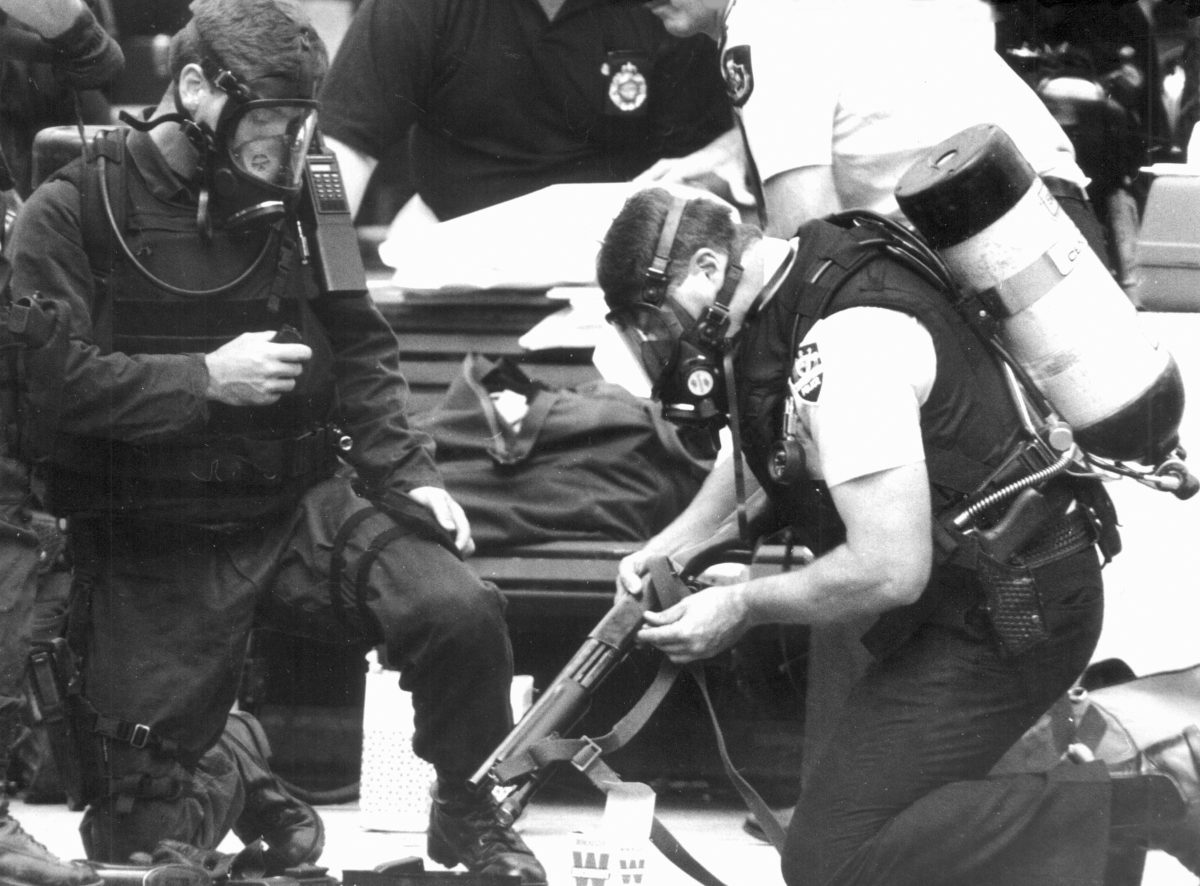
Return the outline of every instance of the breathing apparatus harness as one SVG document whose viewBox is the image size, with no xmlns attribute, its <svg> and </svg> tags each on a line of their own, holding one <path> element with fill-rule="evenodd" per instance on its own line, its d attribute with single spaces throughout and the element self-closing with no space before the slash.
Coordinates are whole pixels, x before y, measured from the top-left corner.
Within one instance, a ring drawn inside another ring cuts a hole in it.
<svg viewBox="0 0 1200 886">
<path fill-rule="evenodd" d="M 987 483 L 939 521 L 959 540 L 977 530 L 979 517 L 995 515 L 997 507 L 1066 473 L 1085 478 L 1099 477 L 1086 463 L 1087 456 L 1076 446 L 1069 428 L 1057 420 L 1053 409 L 1022 368 L 971 311 L 944 261 L 918 236 L 899 223 L 871 211 L 847 211 L 827 220 L 854 233 L 849 254 L 824 259 L 808 280 L 808 285 L 822 288 L 818 305 L 808 316 L 797 315 L 792 332 L 793 349 L 854 275 L 883 254 L 893 257 L 940 292 L 944 291 L 982 343 L 995 354 L 1025 432 L 1022 452 L 1010 459 L 1017 463 L 999 481 Z M 730 271 L 715 299 L 694 323 L 667 295 L 671 249 L 688 202 L 674 197 L 657 240 L 654 255 L 643 276 L 640 303 L 611 312 L 608 318 L 651 377 L 655 397 L 663 402 L 664 416 L 679 425 L 716 425 L 728 416 L 734 452 L 739 527 L 747 527 L 745 481 L 741 469 L 740 423 L 730 341 L 726 336 L 729 324 L 729 305 L 741 277 L 740 254 L 730 256 Z M 780 431 L 767 469 L 774 481 L 784 486 L 794 483 L 804 476 L 805 460 L 799 440 L 797 393 L 790 389 L 784 408 Z M 791 266 L 789 258 L 759 295 L 747 315 L 754 315 Z M 663 347 L 668 338 L 675 347 Z"/>
<path fill-rule="evenodd" d="M 827 221 L 857 232 L 858 255 L 844 268 L 832 258 L 826 258 L 808 281 L 810 286 L 822 286 L 825 290 L 812 316 L 797 315 L 792 332 L 792 352 L 818 318 L 823 317 L 834 298 L 852 276 L 876 258 L 880 252 L 899 260 L 904 266 L 951 299 L 953 305 L 982 343 L 996 356 L 1037 467 L 971 498 L 949 518 L 950 526 L 965 531 L 980 514 L 1029 488 L 1039 486 L 1075 467 L 1077 476 L 1094 476 L 1078 469 L 1085 455 L 1075 445 L 1069 428 L 1054 417 L 1054 410 L 1024 370 L 996 338 L 982 325 L 979 313 L 971 311 L 945 262 L 916 234 L 891 218 L 866 210 L 851 210 L 830 216 Z M 784 485 L 796 482 L 803 474 L 804 462 L 796 432 L 795 402 L 799 394 L 789 390 L 780 436 L 769 469 L 773 480 Z"/>
</svg>

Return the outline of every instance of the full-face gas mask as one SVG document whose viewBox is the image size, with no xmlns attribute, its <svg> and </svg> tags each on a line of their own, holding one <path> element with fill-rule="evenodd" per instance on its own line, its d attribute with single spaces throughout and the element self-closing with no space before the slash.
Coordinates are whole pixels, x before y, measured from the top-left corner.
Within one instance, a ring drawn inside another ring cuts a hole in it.
<svg viewBox="0 0 1200 886">
<path fill-rule="evenodd" d="M 205 189 L 208 193 L 207 212 L 211 225 L 234 231 L 269 224 L 281 218 L 296 205 L 301 191 L 305 158 L 316 129 L 318 104 L 315 100 L 261 98 L 232 72 L 223 69 L 212 78 L 214 84 L 230 96 L 219 117 L 215 132 L 203 139 L 202 160 Z"/>
<path fill-rule="evenodd" d="M 731 255 L 723 286 L 714 301 L 696 321 L 667 294 L 669 257 L 688 201 L 673 196 L 651 263 L 645 272 L 641 301 L 615 309 L 606 317 L 651 383 L 653 397 L 661 403 L 664 417 L 678 426 L 717 431 L 727 423 L 728 399 L 722 363 L 727 347 L 726 333 L 729 325 L 728 307 L 741 276 L 741 267 Z"/>
<path fill-rule="evenodd" d="M 183 108 L 176 94 L 177 111 L 147 120 L 140 120 L 123 112 L 120 119 L 143 132 L 167 122 L 176 122 L 200 155 L 198 161 L 202 182 L 196 221 L 203 236 L 209 236 L 214 228 L 236 232 L 269 225 L 285 216 L 297 203 L 302 189 L 305 159 L 316 130 L 319 102 L 310 99 L 261 97 L 232 71 L 206 62 L 203 69 L 211 82 L 228 96 L 214 129 L 205 123 L 197 123 Z"/>
</svg>

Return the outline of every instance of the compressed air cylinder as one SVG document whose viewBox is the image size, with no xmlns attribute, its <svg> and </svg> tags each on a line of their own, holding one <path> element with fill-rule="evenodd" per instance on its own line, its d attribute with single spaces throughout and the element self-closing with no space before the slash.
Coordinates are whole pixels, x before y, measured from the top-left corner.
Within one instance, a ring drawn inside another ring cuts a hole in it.
<svg viewBox="0 0 1200 886">
<path fill-rule="evenodd" d="M 1073 432 L 1080 447 L 1095 455 L 1116 460 L 1158 463 L 1177 445 L 1184 400 L 1182 377 L 1172 356 L 1138 323 L 1137 310 L 1006 133 L 995 125 L 969 127 L 936 146 L 904 175 L 895 191 L 901 210 L 942 258 L 966 292 L 975 296 L 998 325 L 1001 342 Z"/>
</svg>

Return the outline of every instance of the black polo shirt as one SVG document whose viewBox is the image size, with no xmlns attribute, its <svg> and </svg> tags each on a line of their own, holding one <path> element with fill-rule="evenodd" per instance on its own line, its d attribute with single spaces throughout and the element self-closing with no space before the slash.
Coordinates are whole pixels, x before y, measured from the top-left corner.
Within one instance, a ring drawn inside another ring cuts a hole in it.
<svg viewBox="0 0 1200 886">
<path fill-rule="evenodd" d="M 681 156 L 704 145 L 732 124 L 712 42 L 706 36 L 682 40 L 667 35 L 658 19 L 633 0 L 567 0 L 553 22 L 549 21 L 537 0 L 364 0 L 342 44 L 321 92 L 323 132 L 378 159 L 411 132 L 412 174 L 419 193 L 439 217 L 448 218 L 560 182 L 628 180 L 663 156 Z"/>
</svg>

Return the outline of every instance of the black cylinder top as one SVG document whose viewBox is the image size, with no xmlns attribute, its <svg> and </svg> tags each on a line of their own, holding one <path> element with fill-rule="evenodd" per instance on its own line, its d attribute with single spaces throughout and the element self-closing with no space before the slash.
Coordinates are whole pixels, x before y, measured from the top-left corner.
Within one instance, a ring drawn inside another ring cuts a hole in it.
<svg viewBox="0 0 1200 886">
<path fill-rule="evenodd" d="M 1005 131 L 993 124 L 980 124 L 963 130 L 930 149 L 927 155 L 913 164 L 898 183 L 895 193 L 900 209 L 936 250 L 955 245 L 982 231 L 1012 209 L 1037 178 L 1036 173 Z"/>
</svg>

